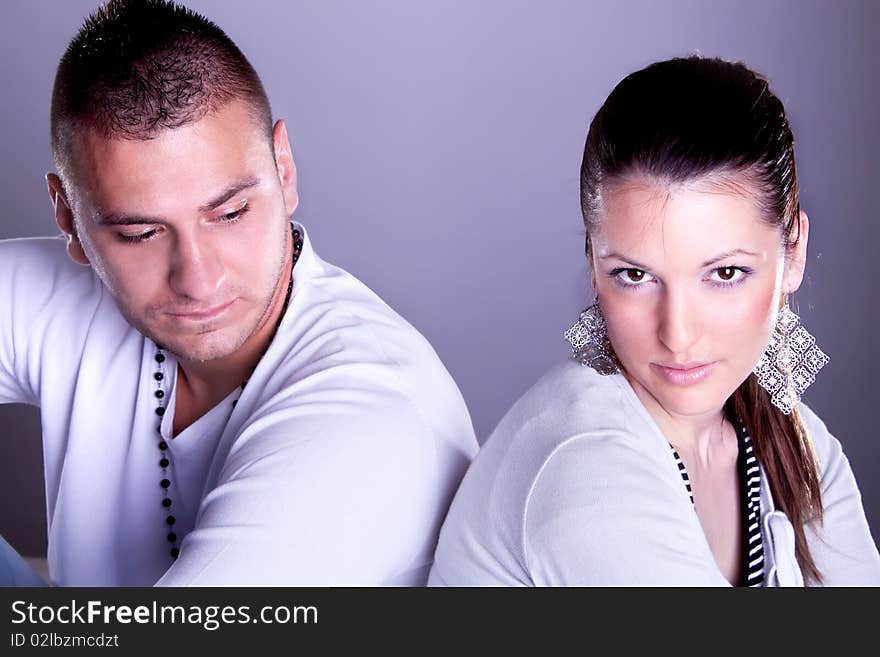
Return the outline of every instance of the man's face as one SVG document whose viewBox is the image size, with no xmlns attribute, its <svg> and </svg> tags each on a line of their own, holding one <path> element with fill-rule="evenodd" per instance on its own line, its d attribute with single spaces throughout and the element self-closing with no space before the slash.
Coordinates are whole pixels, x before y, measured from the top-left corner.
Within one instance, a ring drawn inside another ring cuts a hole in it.
<svg viewBox="0 0 880 657">
<path fill-rule="evenodd" d="M 178 129 L 169 130 L 148 141 L 105 139 L 94 133 L 81 134 L 76 152 L 76 180 L 72 182 L 69 201 L 83 253 L 115 300 L 125 318 L 140 331 L 184 360 L 207 361 L 229 356 L 264 324 L 274 292 L 278 288 L 290 241 L 289 216 L 296 207 L 295 174 L 283 122 L 275 126 L 276 155 L 245 104 L 234 100 L 212 115 Z"/>
</svg>

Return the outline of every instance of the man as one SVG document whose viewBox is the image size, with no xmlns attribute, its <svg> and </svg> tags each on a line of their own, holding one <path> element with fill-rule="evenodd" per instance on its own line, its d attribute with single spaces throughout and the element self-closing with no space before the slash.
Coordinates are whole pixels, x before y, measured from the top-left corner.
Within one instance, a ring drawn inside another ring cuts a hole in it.
<svg viewBox="0 0 880 657">
<path fill-rule="evenodd" d="M 477 447 L 467 410 L 456 386 L 425 339 L 354 277 L 318 258 L 302 225 L 289 221 L 297 205 L 296 174 L 284 122 L 272 123 L 268 100 L 255 71 L 225 33 L 204 18 L 166 0 L 111 0 L 88 19 L 60 61 L 52 99 L 52 144 L 58 173 L 47 175 L 49 196 L 66 243 L 56 238 L 0 241 L 0 402 L 26 402 L 41 405 L 49 528 L 48 572 L 57 585 L 412 585 L 425 583 L 440 525 L 453 493 Z"/>
</svg>

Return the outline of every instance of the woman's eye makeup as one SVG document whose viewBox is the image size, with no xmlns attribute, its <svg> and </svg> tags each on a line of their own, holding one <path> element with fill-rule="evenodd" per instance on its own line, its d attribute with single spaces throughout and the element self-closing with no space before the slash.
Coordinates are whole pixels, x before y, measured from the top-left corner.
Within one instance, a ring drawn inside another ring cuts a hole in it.
<svg viewBox="0 0 880 657">
<path fill-rule="evenodd" d="M 733 287 L 740 284 L 752 273 L 752 269 L 745 267 L 731 265 L 712 269 L 706 279 L 712 286 L 724 288 Z M 656 280 L 654 276 L 643 270 L 636 268 L 615 268 L 609 272 L 608 276 L 621 287 L 632 289 L 640 288 Z"/>
<path fill-rule="evenodd" d="M 654 280 L 654 277 L 642 270 L 635 268 L 616 268 L 609 273 L 609 276 L 622 287 L 639 287 L 648 282 Z"/>
<path fill-rule="evenodd" d="M 709 281 L 714 285 L 721 287 L 732 287 L 741 283 L 751 274 L 753 270 L 747 267 L 733 266 L 717 267 L 711 271 L 709 275 Z"/>
</svg>

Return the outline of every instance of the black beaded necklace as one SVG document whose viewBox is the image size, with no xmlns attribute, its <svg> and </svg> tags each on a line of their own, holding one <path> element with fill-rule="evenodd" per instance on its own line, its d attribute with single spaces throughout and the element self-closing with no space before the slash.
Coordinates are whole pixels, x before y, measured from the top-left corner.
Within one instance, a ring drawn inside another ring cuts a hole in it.
<svg viewBox="0 0 880 657">
<path fill-rule="evenodd" d="M 179 555 L 179 544 L 182 539 L 174 530 L 176 519 L 171 510 L 172 502 L 169 491 L 171 485 L 170 476 L 171 462 L 169 458 L 168 445 L 162 435 L 161 422 L 166 410 L 166 401 L 164 364 L 167 359 L 162 346 L 157 344 L 154 358 L 157 368 L 153 375 L 157 387 L 153 394 L 157 404 L 155 412 L 159 419 L 159 425 L 157 429 L 159 436 L 158 446 L 160 453 L 159 465 L 161 473 L 160 487 L 162 491 L 161 505 L 167 514 L 165 520 L 167 534 L 166 539 L 170 547 L 169 553 L 172 559 L 176 560 Z M 275 327 L 276 333 L 289 303 L 292 290 L 293 278 L 293 268 L 296 264 L 301 253 L 303 244 L 302 233 L 291 225 L 293 242 L 293 259 L 291 269 L 291 275 L 281 313 Z M 240 387 L 239 398 L 245 387 L 247 381 L 243 381 Z M 238 398 L 232 401 L 232 407 L 235 408 Z"/>
</svg>

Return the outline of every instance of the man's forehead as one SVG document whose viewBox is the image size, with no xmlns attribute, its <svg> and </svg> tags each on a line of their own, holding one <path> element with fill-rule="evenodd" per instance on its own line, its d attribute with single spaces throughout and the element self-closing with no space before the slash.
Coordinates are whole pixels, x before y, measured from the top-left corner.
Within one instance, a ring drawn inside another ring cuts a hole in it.
<svg viewBox="0 0 880 657">
<path fill-rule="evenodd" d="M 93 129 L 80 130 L 76 135 L 76 164 L 75 185 L 80 192 L 100 197 L 136 192 L 140 190 L 159 190 L 188 186 L 187 191 L 204 183 L 212 192 L 245 179 L 259 177 L 261 172 L 274 163 L 271 150 L 266 144 L 266 138 L 252 125 L 244 127 L 237 119 L 242 117 L 232 115 L 207 117 L 196 123 L 164 131 L 149 139 L 136 139 L 114 136 L 109 137 Z"/>
<path fill-rule="evenodd" d="M 258 120 L 249 104 L 241 100 L 234 100 L 198 118 L 175 127 L 137 133 L 123 132 L 108 133 L 95 125 L 79 122 L 73 127 L 71 135 L 74 149 L 79 157 L 105 157 L 122 154 L 139 154 L 159 150 L 156 146 L 171 146 L 178 144 L 183 149 L 196 147 L 220 150 L 236 149 L 240 151 L 262 150 L 268 147 L 272 148 L 271 137 L 267 136 L 265 128 Z"/>
</svg>

